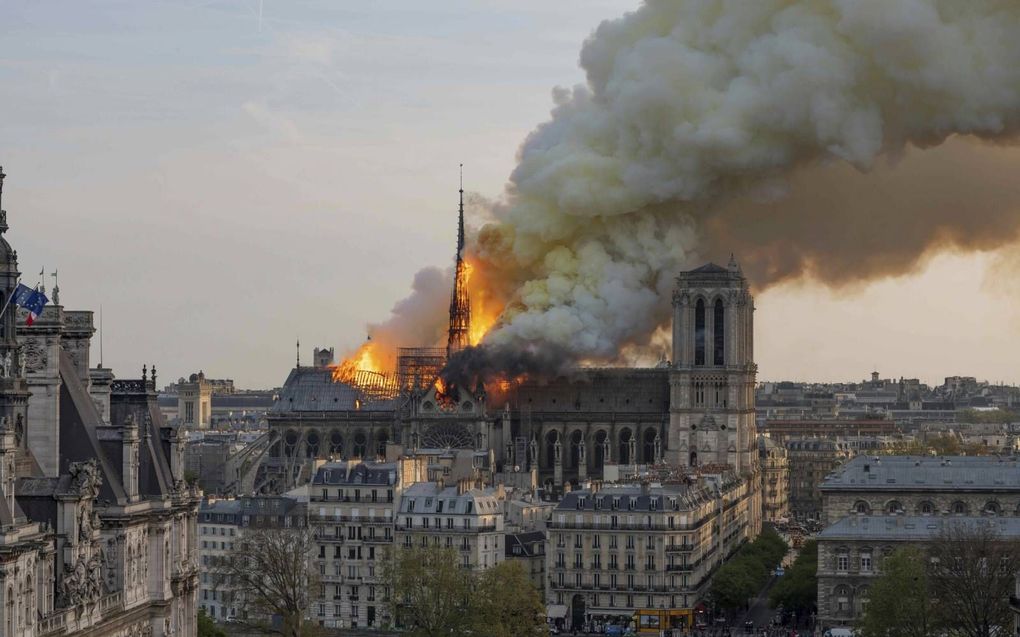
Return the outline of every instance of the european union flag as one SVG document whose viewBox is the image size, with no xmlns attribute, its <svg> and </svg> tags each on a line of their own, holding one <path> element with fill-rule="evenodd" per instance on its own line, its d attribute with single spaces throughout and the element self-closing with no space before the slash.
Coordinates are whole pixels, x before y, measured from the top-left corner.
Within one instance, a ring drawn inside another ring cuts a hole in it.
<svg viewBox="0 0 1020 637">
<path fill-rule="evenodd" d="M 19 283 L 12 297 L 12 302 L 28 311 L 27 325 L 32 325 L 42 312 L 44 307 L 48 302 L 48 298 L 42 293 L 23 284 Z"/>
</svg>

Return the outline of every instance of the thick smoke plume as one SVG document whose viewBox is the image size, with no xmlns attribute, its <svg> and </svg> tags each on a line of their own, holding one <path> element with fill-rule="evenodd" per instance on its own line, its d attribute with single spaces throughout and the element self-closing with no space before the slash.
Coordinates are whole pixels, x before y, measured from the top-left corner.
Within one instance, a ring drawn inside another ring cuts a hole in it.
<svg viewBox="0 0 1020 637">
<path fill-rule="evenodd" d="M 613 361 L 626 347 L 642 347 L 667 319 L 674 274 L 702 260 L 737 253 L 757 290 L 786 279 L 807 276 L 835 286 L 913 270 L 932 252 L 945 248 L 990 249 L 1016 240 L 1020 226 L 1020 195 L 1002 146 L 1015 142 L 1020 108 L 1020 2 L 998 0 L 648 0 L 634 12 L 600 25 L 583 47 L 580 59 L 587 83 L 555 91 L 552 117 L 525 140 L 504 197 L 493 207 L 494 219 L 473 236 L 469 249 L 489 296 L 505 305 L 499 321 L 469 358 L 480 372 L 508 367 L 507 352 L 548 350 L 571 361 Z"/>
</svg>

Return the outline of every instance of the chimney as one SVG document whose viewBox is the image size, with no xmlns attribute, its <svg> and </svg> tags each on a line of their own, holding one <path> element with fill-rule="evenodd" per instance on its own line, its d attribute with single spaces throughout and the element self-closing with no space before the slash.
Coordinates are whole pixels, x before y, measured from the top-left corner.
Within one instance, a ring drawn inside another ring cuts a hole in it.
<svg viewBox="0 0 1020 637">
<path fill-rule="evenodd" d="M 651 494 L 651 486 L 649 481 L 646 480 L 641 482 L 641 495 L 647 496 Z"/>
</svg>

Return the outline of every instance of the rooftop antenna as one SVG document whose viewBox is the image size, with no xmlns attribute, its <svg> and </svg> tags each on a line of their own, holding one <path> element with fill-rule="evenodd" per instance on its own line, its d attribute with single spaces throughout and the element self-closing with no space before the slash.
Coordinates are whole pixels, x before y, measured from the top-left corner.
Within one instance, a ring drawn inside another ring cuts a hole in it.
<svg viewBox="0 0 1020 637">
<path fill-rule="evenodd" d="M 298 336 L 296 344 L 296 367 L 300 369 L 300 341 Z"/>
</svg>

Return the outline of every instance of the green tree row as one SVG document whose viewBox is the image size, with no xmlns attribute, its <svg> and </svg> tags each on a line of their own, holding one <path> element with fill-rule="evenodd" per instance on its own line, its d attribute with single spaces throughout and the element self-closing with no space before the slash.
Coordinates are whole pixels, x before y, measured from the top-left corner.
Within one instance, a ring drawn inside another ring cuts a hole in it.
<svg viewBox="0 0 1020 637">
<path fill-rule="evenodd" d="M 709 595 L 716 606 L 726 611 L 731 611 L 744 607 L 750 597 L 756 595 L 769 579 L 770 574 L 781 562 L 788 548 L 784 540 L 773 529 L 766 529 L 752 542 L 743 545 L 714 575 L 711 583 Z"/>
<path fill-rule="evenodd" d="M 388 590 L 386 602 L 389 613 L 399 626 L 408 630 L 414 637 L 459 637 L 468 635 L 494 637 L 538 636 L 547 634 L 545 608 L 539 592 L 520 562 L 506 561 L 478 573 L 457 565 L 458 555 L 454 550 L 436 547 L 399 548 L 383 571 Z"/>
<path fill-rule="evenodd" d="M 769 605 L 775 609 L 781 606 L 784 610 L 795 613 L 799 617 L 805 617 L 815 611 L 817 603 L 817 570 L 818 550 L 816 541 L 810 540 L 804 544 L 794 563 L 789 567 L 771 590 L 769 597 Z"/>
</svg>

